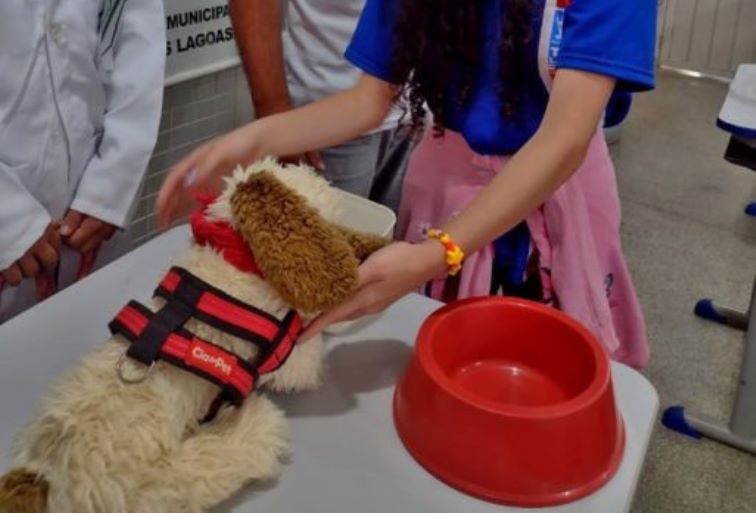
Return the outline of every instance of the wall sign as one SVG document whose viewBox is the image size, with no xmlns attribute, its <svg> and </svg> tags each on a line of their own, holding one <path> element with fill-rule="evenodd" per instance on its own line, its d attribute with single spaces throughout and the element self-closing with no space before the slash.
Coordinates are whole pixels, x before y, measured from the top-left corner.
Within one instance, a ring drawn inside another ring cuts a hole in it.
<svg viewBox="0 0 756 513">
<path fill-rule="evenodd" d="M 166 85 L 170 85 L 234 66 L 240 62 L 233 34 L 227 0 L 164 0 L 167 35 L 166 53 L 167 57 L 166 68 Z"/>
</svg>

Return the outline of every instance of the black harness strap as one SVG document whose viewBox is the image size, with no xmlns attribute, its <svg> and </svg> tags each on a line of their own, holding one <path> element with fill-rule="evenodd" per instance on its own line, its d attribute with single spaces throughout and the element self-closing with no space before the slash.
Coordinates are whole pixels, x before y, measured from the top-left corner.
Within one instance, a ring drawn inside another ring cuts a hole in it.
<svg viewBox="0 0 756 513">
<path fill-rule="evenodd" d="M 216 345 L 196 337 L 186 329 L 180 327 L 169 333 L 160 346 L 157 355 L 150 363 L 161 360 L 208 380 L 220 387 L 223 395 L 229 401 L 238 405 L 253 389 L 258 376 L 256 368 L 248 362 L 239 358 L 234 354 Z M 156 314 L 143 305 L 132 300 L 127 306 L 122 309 L 109 325 L 111 333 L 120 335 L 133 344 L 148 333 Z M 202 349 L 202 354 L 210 358 L 215 357 L 216 365 L 200 361 L 191 353 L 198 348 Z M 224 363 L 229 366 L 227 372 L 220 364 Z"/>
<path fill-rule="evenodd" d="M 168 300 L 175 298 L 192 307 L 193 309 L 192 317 L 229 334 L 253 343 L 265 351 L 281 323 L 275 316 L 237 299 L 204 281 L 180 267 L 173 267 L 155 290 L 155 296 Z M 178 293 L 180 288 L 184 288 L 184 292 Z M 192 290 L 191 295 L 186 291 Z"/>
<path fill-rule="evenodd" d="M 146 365 L 162 360 L 201 377 L 221 387 L 222 391 L 212 406 L 208 416 L 213 417 L 223 402 L 229 401 L 237 405 L 254 389 L 259 375 L 275 371 L 288 359 L 302 330 L 302 320 L 292 309 L 281 322 L 273 316 L 226 294 L 182 268 L 174 267 L 166 276 L 155 291 L 155 295 L 164 299 L 166 303 L 157 313 L 135 301 L 129 302 L 109 325 L 110 331 L 123 336 L 130 344 L 126 355 Z M 254 344 L 260 349 L 253 362 L 248 362 L 231 352 L 197 337 L 183 327 L 190 318 L 195 318 L 215 328 Z"/>
</svg>

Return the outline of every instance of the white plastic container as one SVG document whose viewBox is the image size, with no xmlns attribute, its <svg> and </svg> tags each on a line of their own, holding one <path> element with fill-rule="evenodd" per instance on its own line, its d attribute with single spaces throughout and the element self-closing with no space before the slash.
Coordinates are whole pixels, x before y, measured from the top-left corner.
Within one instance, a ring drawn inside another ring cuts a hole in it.
<svg viewBox="0 0 756 513">
<path fill-rule="evenodd" d="M 338 191 L 342 198 L 340 201 L 341 209 L 341 215 L 337 222 L 342 225 L 360 232 L 369 233 L 391 238 L 396 222 L 396 217 L 393 211 L 389 208 L 354 194 L 344 191 Z"/>
<path fill-rule="evenodd" d="M 341 203 L 341 215 L 337 222 L 343 226 L 365 233 L 369 233 L 391 238 L 396 224 L 396 217 L 393 211 L 386 207 L 351 193 L 339 191 L 342 196 Z M 356 327 L 361 326 L 375 319 L 377 315 L 363 317 L 357 320 L 333 324 L 325 330 L 326 333 L 333 334 L 343 333 Z"/>
</svg>

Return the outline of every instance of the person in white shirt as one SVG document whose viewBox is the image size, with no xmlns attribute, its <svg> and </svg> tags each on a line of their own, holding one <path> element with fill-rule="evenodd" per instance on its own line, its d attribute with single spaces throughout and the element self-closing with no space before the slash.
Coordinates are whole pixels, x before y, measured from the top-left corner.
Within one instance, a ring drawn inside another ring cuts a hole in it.
<svg viewBox="0 0 756 513">
<path fill-rule="evenodd" d="M 257 117 L 269 116 L 315 101 L 352 87 L 361 73 L 343 57 L 366 0 L 229 0 L 231 17 Z M 402 113 L 401 109 L 393 109 L 379 128 L 342 145 L 307 154 L 287 157 L 296 160 L 305 160 L 322 171 L 327 179 L 340 188 L 384 204 L 397 211 L 399 203 L 406 164 L 413 145 L 411 137 L 397 128 Z"/>
<path fill-rule="evenodd" d="M 162 0 L 3 0 L 0 4 L 0 220 L 0 323 L 27 308 L 39 300 L 39 278 L 45 275 L 53 290 L 65 287 L 77 278 L 77 270 L 102 264 L 112 254 L 132 211 L 157 134 L 161 109 L 165 59 L 165 25 Z M 99 252 L 97 263 L 91 258 Z"/>
</svg>

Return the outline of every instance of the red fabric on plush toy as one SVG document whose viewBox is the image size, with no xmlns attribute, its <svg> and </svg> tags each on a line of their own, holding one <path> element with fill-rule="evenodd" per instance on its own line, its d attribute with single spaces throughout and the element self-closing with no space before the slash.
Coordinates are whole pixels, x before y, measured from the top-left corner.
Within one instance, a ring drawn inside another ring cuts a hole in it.
<svg viewBox="0 0 756 513">
<path fill-rule="evenodd" d="M 199 195 L 195 198 L 202 206 L 191 215 L 190 222 L 192 233 L 198 245 L 208 245 L 217 250 L 225 260 L 243 272 L 251 273 L 262 276 L 262 272 L 257 265 L 253 253 L 239 232 L 232 227 L 228 222 L 211 220 L 207 216 L 207 209 L 215 200 L 218 196 L 208 195 Z"/>
</svg>

